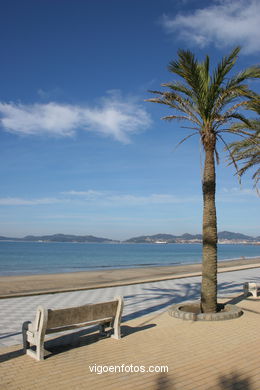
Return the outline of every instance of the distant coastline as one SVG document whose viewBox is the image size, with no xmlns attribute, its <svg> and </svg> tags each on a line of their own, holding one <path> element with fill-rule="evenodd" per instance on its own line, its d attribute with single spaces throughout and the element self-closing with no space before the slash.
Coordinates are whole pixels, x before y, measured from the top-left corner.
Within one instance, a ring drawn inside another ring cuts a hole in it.
<svg viewBox="0 0 260 390">
<path fill-rule="evenodd" d="M 170 234 L 163 234 L 159 234 L 134 237 L 123 241 L 100 237 L 96 237 L 92 235 L 82 235 L 60 234 L 38 236 L 30 235 L 20 238 L 0 236 L 0 241 L 13 242 L 35 242 L 78 243 L 113 243 L 136 244 L 140 243 L 157 244 L 162 245 L 171 243 L 180 244 L 191 244 L 202 243 L 202 234 L 197 234 L 193 235 L 188 233 L 178 236 Z M 218 244 L 229 244 L 260 245 L 260 236 L 254 237 L 238 233 L 226 231 L 218 232 Z"/>
</svg>

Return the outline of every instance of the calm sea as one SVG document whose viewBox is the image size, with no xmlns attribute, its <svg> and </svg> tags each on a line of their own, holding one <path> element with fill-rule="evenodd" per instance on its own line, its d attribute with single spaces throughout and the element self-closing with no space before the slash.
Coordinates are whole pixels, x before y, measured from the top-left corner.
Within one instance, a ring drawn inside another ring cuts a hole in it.
<svg viewBox="0 0 260 390">
<path fill-rule="evenodd" d="M 202 249 L 200 244 L 101 244 L 79 243 L 52 243 L 30 242 L 0 242 L 0 275 L 22 275 L 71 272 L 102 269 L 126 268 L 148 266 L 165 266 L 169 265 L 199 263 L 201 262 L 201 253 Z M 260 246 L 248 245 L 219 245 L 218 250 L 218 254 L 219 260 L 230 259 L 237 259 L 243 257 L 260 257 Z"/>
</svg>

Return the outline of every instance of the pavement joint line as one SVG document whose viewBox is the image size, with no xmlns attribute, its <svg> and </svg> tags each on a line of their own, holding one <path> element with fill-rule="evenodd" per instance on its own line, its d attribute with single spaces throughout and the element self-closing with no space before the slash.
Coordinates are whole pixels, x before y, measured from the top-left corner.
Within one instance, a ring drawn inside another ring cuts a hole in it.
<svg viewBox="0 0 260 390">
<path fill-rule="evenodd" d="M 9 299 L 14 298 L 34 296 L 51 294 L 55 294 L 69 292 L 82 291 L 114 287 L 135 285 L 140 284 L 150 283 L 154 282 L 163 281 L 193 277 L 201 276 L 203 274 L 200 272 L 195 272 L 193 273 L 189 273 L 158 277 L 159 278 L 144 279 L 133 281 L 125 282 L 127 281 L 121 282 L 114 282 L 106 284 L 107 283 L 86 287 L 78 287 L 66 289 L 39 291 L 35 291 L 26 293 L 20 293 L 8 294 L 0 295 L 0 299 Z M 260 268 L 260 262 L 255 264 L 251 264 L 229 267 L 218 268 L 218 273 L 222 273 L 229 272 L 238 271 L 247 269 Z"/>
</svg>

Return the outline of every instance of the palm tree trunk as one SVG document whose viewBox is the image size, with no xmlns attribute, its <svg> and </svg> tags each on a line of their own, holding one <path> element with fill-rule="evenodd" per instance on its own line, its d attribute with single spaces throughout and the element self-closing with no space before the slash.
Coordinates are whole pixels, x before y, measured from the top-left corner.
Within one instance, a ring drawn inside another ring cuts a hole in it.
<svg viewBox="0 0 260 390">
<path fill-rule="evenodd" d="M 206 148 L 205 153 L 204 173 L 203 182 L 203 202 L 204 206 L 203 213 L 203 249 L 202 272 L 201 299 L 201 311 L 205 313 L 217 311 L 217 224 L 215 200 L 215 194 L 216 184 L 215 171 L 214 148 Z"/>
</svg>

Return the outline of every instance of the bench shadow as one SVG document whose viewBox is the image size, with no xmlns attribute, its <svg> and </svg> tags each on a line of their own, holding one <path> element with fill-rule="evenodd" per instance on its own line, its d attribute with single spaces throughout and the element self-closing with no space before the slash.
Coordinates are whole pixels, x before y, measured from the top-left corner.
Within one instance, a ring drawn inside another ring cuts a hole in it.
<svg viewBox="0 0 260 390">
<path fill-rule="evenodd" d="M 45 360 L 49 358 L 53 355 L 55 355 L 66 352 L 72 349 L 83 347 L 87 345 L 93 344 L 103 340 L 110 337 L 111 332 L 109 330 L 105 335 L 100 335 L 97 327 L 92 327 L 92 329 L 86 329 L 66 335 L 60 336 L 50 340 L 46 340 L 44 348 L 47 352 L 51 352 L 45 356 Z M 155 324 L 148 324 L 144 326 L 133 327 L 126 325 L 121 325 L 121 334 L 122 338 L 129 336 L 131 334 L 149 329 L 155 326 Z"/>
<path fill-rule="evenodd" d="M 122 337 L 124 337 L 129 336 L 129 335 L 137 332 L 146 330 L 154 327 L 158 325 L 151 323 L 149 324 L 148 324 L 141 326 L 134 327 L 126 325 L 121 326 L 122 333 Z"/>
<path fill-rule="evenodd" d="M 232 298 L 225 302 L 227 304 L 235 304 L 239 303 L 245 299 L 245 298 L 244 294 L 241 294 L 237 296 Z"/>
<path fill-rule="evenodd" d="M 23 355 L 24 355 L 23 349 L 19 349 L 17 350 L 5 353 L 0 355 L 0 363 L 2 363 L 9 360 L 17 358 Z"/>
<path fill-rule="evenodd" d="M 6 333 L 0 334 L 0 339 L 4 339 L 10 337 L 20 335 L 22 334 L 21 330 L 20 332 L 10 333 Z"/>
<path fill-rule="evenodd" d="M 257 299 L 252 297 L 252 296 L 245 297 L 244 294 L 242 294 L 238 296 L 233 298 L 226 302 L 228 304 L 234 304 L 234 305 L 241 302 L 242 301 L 246 299 L 247 300 L 256 301 Z M 242 306 L 239 306 L 242 310 L 246 312 L 246 311 L 249 312 L 256 314 L 260 314 L 260 311 L 253 310 Z"/>
<path fill-rule="evenodd" d="M 77 348 L 96 343 L 100 341 L 105 338 L 109 338 L 111 332 L 107 332 L 107 335 L 102 336 L 99 334 L 99 330 L 97 326 L 86 329 L 68 334 L 64 334 L 58 337 L 47 339 L 44 344 L 44 348 L 47 353 L 44 359 L 47 359 L 54 355 L 60 354 L 75 348 Z M 156 324 L 151 323 L 142 326 L 132 327 L 133 326 L 123 325 L 121 327 L 121 332 L 122 338 L 126 337 L 134 333 L 146 330 L 152 328 L 156 326 Z M 25 354 L 22 348 L 14 351 L 3 354 L 0 354 L 0 363 L 13 359 L 17 358 Z"/>
</svg>

